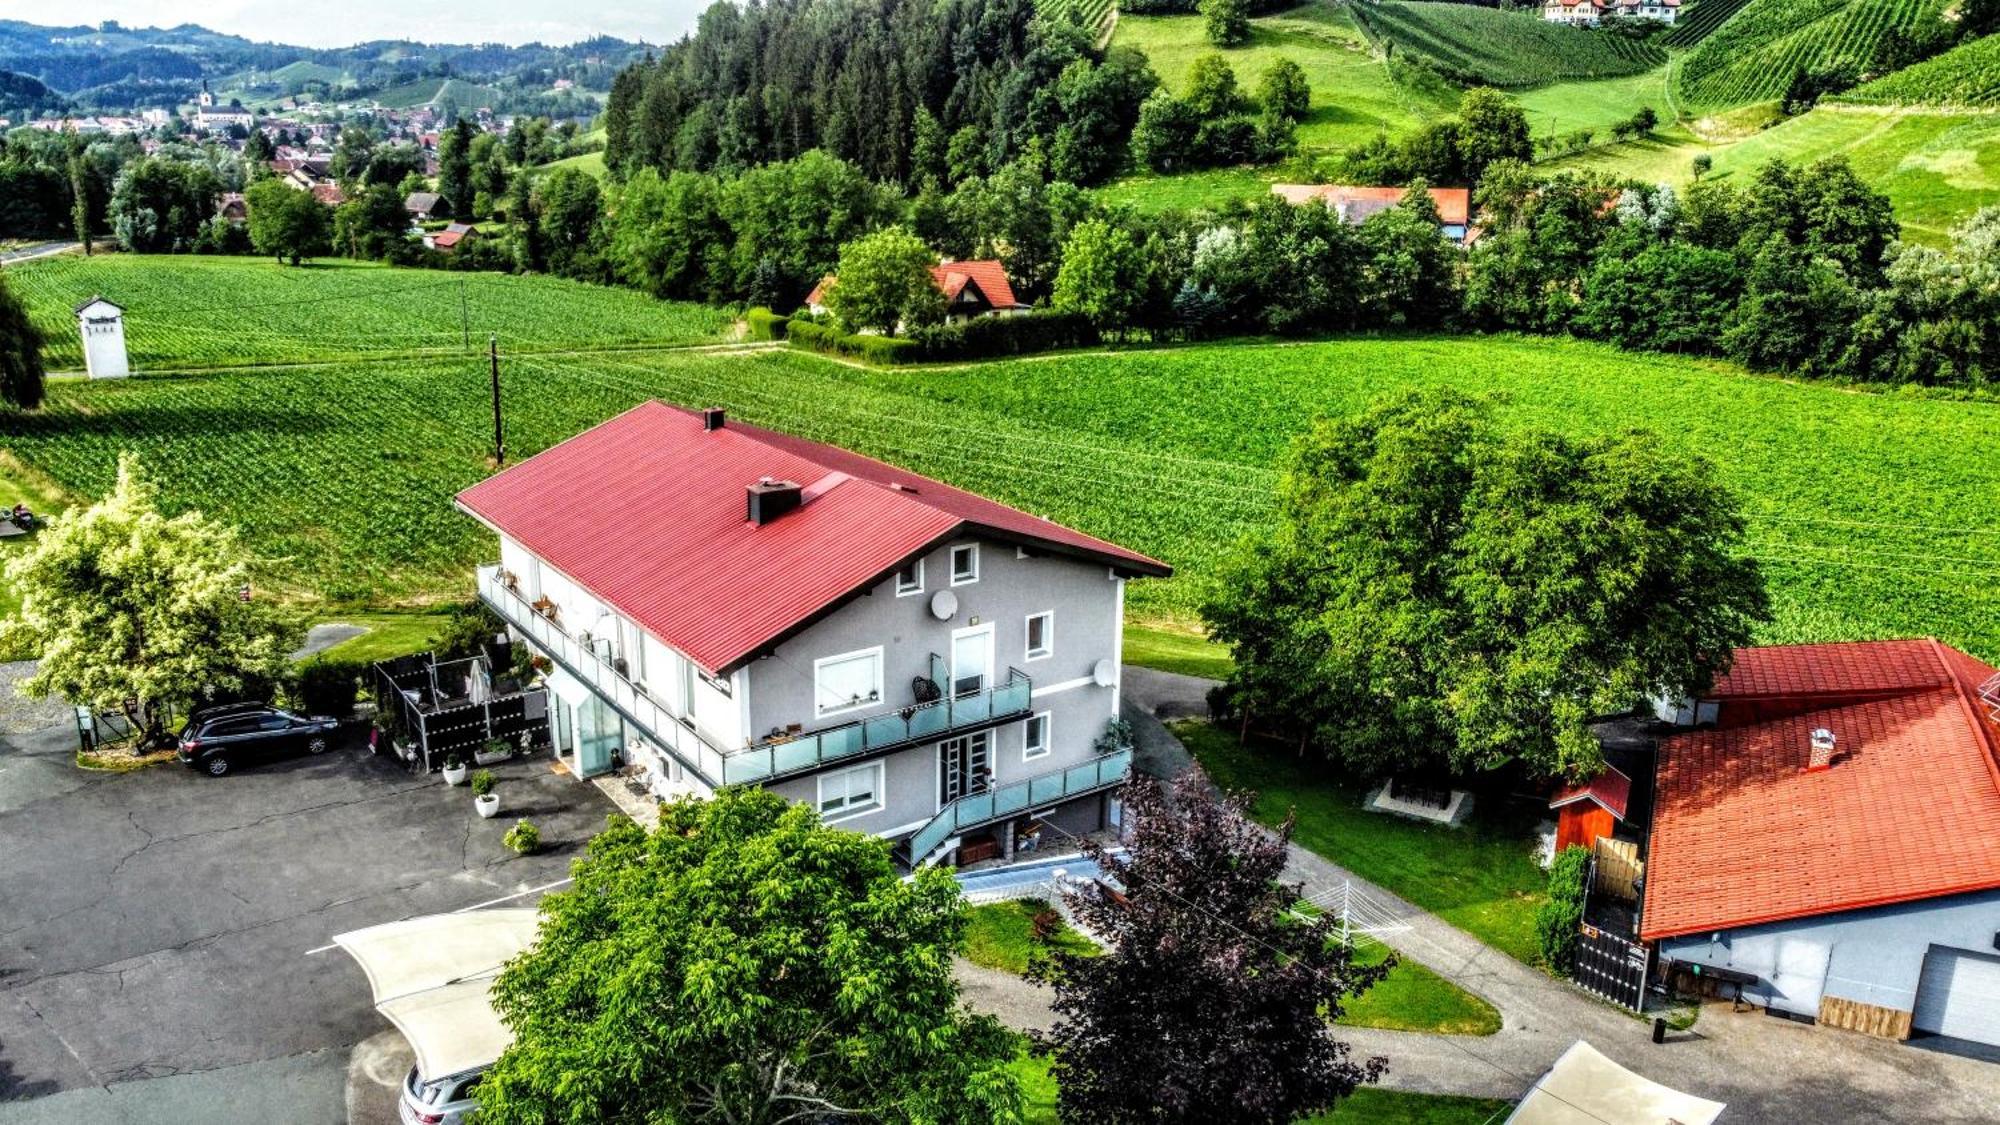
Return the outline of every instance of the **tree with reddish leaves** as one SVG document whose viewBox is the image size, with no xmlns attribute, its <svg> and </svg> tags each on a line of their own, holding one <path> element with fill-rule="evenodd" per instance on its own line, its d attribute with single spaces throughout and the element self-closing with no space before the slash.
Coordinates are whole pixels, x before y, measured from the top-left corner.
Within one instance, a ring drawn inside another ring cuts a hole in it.
<svg viewBox="0 0 2000 1125">
<path fill-rule="evenodd" d="M 1035 1046 L 1052 1059 L 1062 1120 L 1071 1125 L 1107 1125 L 1229 1122 L 1286 1124 L 1329 1107 L 1384 1072 L 1386 1059 L 1354 1062 L 1333 1031 L 1344 1001 L 1378 981 L 1388 966 L 1355 966 L 1330 916 L 1300 919 L 1289 910 L 1301 897 L 1301 886 L 1281 882 L 1293 821 L 1272 832 L 1247 818 L 1248 794 L 1217 794 L 1204 774 L 1193 768 L 1170 786 L 1136 775 L 1125 790 L 1124 807 L 1132 832 L 1127 852 L 1117 856 L 1092 843 L 1084 846 L 1107 880 L 1064 893 L 1079 922 L 1109 945 L 1101 957 L 1053 951 L 1030 967 L 1030 977 L 1053 986 L 1056 1024 Z"/>
</svg>

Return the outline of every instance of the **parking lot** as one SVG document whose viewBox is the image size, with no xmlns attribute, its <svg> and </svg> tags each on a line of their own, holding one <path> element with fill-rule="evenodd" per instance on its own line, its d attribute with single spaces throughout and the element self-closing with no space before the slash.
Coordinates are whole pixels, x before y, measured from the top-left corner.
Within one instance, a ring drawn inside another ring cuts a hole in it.
<svg viewBox="0 0 2000 1125">
<path fill-rule="evenodd" d="M 568 863 L 612 808 L 596 789 L 553 773 L 543 758 L 496 767 L 502 812 L 491 821 L 476 818 L 469 793 L 371 755 L 357 734 L 322 756 L 292 758 L 213 780 L 173 763 L 122 774 L 91 773 L 71 764 L 74 736 L 61 724 L 23 732 L 17 724 L 0 731 L 0 1120 L 346 1121 L 340 1092 L 352 1046 L 390 1026 L 370 1007 L 366 978 L 342 952 L 326 949 L 332 934 L 415 914 L 458 909 L 501 898 L 520 905 L 566 875 Z M 501 836 L 522 815 L 543 829 L 543 851 L 521 858 L 502 847 Z"/>
</svg>

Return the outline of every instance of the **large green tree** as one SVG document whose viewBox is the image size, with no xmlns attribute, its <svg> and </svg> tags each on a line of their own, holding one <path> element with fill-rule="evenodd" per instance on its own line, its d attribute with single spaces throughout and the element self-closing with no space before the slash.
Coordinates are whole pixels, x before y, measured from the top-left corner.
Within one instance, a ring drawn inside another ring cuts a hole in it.
<svg viewBox="0 0 2000 1125">
<path fill-rule="evenodd" d="M 297 266 L 306 258 L 331 252 L 333 230 L 333 212 L 310 192 L 297 190 L 281 180 L 265 179 L 251 185 L 245 193 L 250 241 L 257 252 Z"/>
<path fill-rule="evenodd" d="M 492 995 L 515 1040 L 481 1083 L 479 1120 L 493 1125 L 640 1121 L 748 1125 L 841 1121 L 975 1125 L 1019 1121 L 1019 1090 L 1009 1072 L 1013 1039 L 989 1017 L 971 1015 L 960 1004 L 950 956 L 964 936 L 963 900 L 950 874 L 932 867 L 900 880 L 883 841 L 821 825 L 812 809 L 760 789 L 730 789 L 707 801 L 684 800 L 663 808 L 659 827 L 649 833 L 618 817 L 573 867 L 574 888 L 545 897 L 539 940 L 499 976 Z"/>
<path fill-rule="evenodd" d="M 1500 426 L 1492 402 L 1435 388 L 1392 395 L 1351 419 L 1321 421 L 1296 444 L 1283 482 L 1280 526 L 1248 547 L 1203 608 L 1212 633 L 1235 650 L 1231 698 L 1260 724 L 1281 727 L 1358 770 L 1416 767 L 1495 768 L 1516 760 L 1539 776 L 1586 777 L 1602 763 L 1589 720 L 1628 711 L 1658 693 L 1674 696 L 1704 690 L 1769 611 L 1760 572 L 1742 551 L 1743 515 L 1704 459 L 1671 454 L 1644 432 L 1585 439 Z"/>
<path fill-rule="evenodd" d="M 445 198 L 455 218 L 470 222 L 474 217 L 474 191 L 471 147 L 477 132 L 469 121 L 461 119 L 443 133 L 438 144 L 438 193 Z"/>
<path fill-rule="evenodd" d="M 1056 1025 L 1038 1045 L 1052 1056 L 1062 1120 L 1103 1125 L 1285 1125 L 1325 1109 L 1382 1073 L 1383 1059 L 1354 1063 L 1334 1030 L 1345 1000 L 1373 985 L 1388 968 L 1356 966 L 1331 914 L 1303 920 L 1290 913 L 1304 889 L 1283 883 L 1292 823 L 1272 833 L 1246 816 L 1249 794 L 1219 797 L 1202 771 L 1193 768 L 1169 788 L 1156 780 L 1135 776 L 1122 798 L 1131 841 L 1120 855 L 1086 843 L 1086 852 L 1125 894 L 1114 898 L 1092 883 L 1065 896 L 1080 920 L 1109 943 L 1102 957 L 1057 951 L 1030 967 L 1031 976 L 1053 983 Z"/>
<path fill-rule="evenodd" d="M 889 334 L 940 322 L 945 314 L 945 297 L 930 272 L 937 257 L 923 241 L 902 227 L 890 227 L 859 238 L 841 247 L 837 277 L 827 295 L 828 307 L 843 321 L 858 329 L 878 329 Z"/>
<path fill-rule="evenodd" d="M 38 407 L 44 398 L 44 369 L 41 353 L 43 341 L 41 334 L 30 318 L 25 305 L 8 285 L 4 277 L 0 277 L 0 403 L 26 409 Z"/>
<path fill-rule="evenodd" d="M 56 517 L 5 570 L 22 599 L 17 616 L 0 624 L 0 648 L 40 652 L 39 667 L 18 689 L 35 699 L 53 694 L 72 704 L 121 709 L 142 728 L 160 704 L 182 705 L 275 683 L 290 667 L 289 655 L 303 637 L 296 623 L 269 600 L 241 596 L 251 583 L 251 559 L 239 546 L 234 530 L 192 511 L 170 518 L 160 512 L 153 488 L 133 456 L 121 456 L 116 487 L 96 504 Z"/>
<path fill-rule="evenodd" d="M 1052 307 L 1085 315 L 1098 330 L 1122 335 L 1132 327 L 1144 303 L 1146 261 L 1130 233 L 1099 218 L 1077 224 L 1064 246 L 1062 264 L 1055 280 Z"/>
</svg>

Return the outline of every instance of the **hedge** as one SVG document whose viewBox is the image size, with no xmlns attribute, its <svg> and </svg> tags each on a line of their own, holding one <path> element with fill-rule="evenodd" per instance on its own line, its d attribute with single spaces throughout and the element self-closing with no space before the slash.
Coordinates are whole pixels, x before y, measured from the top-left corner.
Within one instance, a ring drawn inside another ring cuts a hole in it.
<svg viewBox="0 0 2000 1125">
<path fill-rule="evenodd" d="M 361 686 L 362 679 L 370 667 L 367 661 L 316 656 L 300 666 L 288 692 L 296 708 L 310 715 L 325 715 L 345 719 L 352 714 Z"/>
<path fill-rule="evenodd" d="M 848 335 L 833 327 L 804 320 L 795 320 L 788 324 L 787 337 L 792 344 L 823 353 L 859 359 L 869 363 L 889 365 L 919 362 L 926 358 L 923 347 L 915 341 L 895 337 L 876 335 Z"/>
<path fill-rule="evenodd" d="M 790 318 L 776 313 L 766 307 L 757 307 L 749 310 L 746 315 L 749 337 L 754 340 L 779 341 L 786 339 Z"/>
<path fill-rule="evenodd" d="M 1076 313 L 1036 310 L 1024 314 L 978 318 L 923 330 L 915 336 L 931 359 L 986 359 L 1029 354 L 1064 348 L 1090 346 L 1098 343 L 1102 337 L 1086 316 Z"/>
<path fill-rule="evenodd" d="M 1590 849 L 1573 844 L 1555 857 L 1550 867 L 1547 902 L 1537 909 L 1535 924 L 1542 957 L 1551 970 L 1565 976 L 1572 973 L 1580 927 L 1583 921 L 1586 891 L 1585 881 L 1591 856 Z"/>
</svg>

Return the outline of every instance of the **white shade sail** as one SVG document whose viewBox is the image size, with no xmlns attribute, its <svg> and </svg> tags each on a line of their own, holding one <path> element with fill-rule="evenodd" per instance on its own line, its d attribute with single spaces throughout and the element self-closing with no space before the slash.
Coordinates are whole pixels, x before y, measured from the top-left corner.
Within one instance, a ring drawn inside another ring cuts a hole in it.
<svg viewBox="0 0 2000 1125">
<path fill-rule="evenodd" d="M 512 908 L 416 917 L 337 935 L 333 940 L 359 963 L 369 980 L 376 1008 L 404 1034 L 416 1056 L 419 1075 L 427 1081 L 494 1062 L 511 1040 L 489 998 L 490 985 L 506 962 L 532 945 L 539 921 L 536 908 Z"/>
<path fill-rule="evenodd" d="M 1525 1095 L 1507 1120 L 1508 1125 L 1711 1125 L 1725 1108 L 1725 1104 L 1693 1096 L 1653 1081 L 1623 1067 L 1581 1040 L 1574 1043 Z"/>
</svg>

